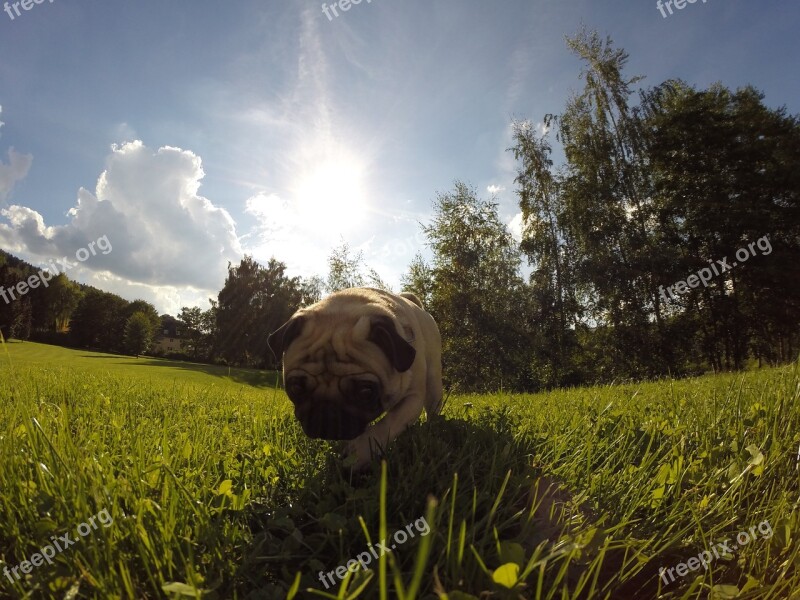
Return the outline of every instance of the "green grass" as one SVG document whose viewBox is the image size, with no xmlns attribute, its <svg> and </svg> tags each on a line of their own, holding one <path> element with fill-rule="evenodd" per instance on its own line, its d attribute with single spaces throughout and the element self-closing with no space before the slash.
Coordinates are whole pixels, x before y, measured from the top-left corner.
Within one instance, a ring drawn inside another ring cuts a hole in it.
<svg viewBox="0 0 800 600">
<path fill-rule="evenodd" d="M 124 377 L 138 376 L 156 382 L 208 384 L 214 380 L 223 380 L 261 388 L 274 388 L 279 380 L 279 375 L 273 371 L 263 371 L 203 364 L 149 357 L 137 357 L 69 349 L 56 346 L 12 340 L 6 341 L 8 353 L 0 348 L 0 364 L 9 365 L 9 357 L 13 356 L 12 364 L 16 368 L 57 366 L 84 371 L 117 375 Z"/>
<path fill-rule="evenodd" d="M 0 355 L 0 566 L 16 567 L 49 542 L 107 508 L 114 522 L 101 527 L 13 584 L 0 572 L 0 596 L 40 598 L 407 598 L 667 598 L 789 598 L 800 586 L 799 502 L 800 498 L 800 369 L 796 366 L 687 380 L 559 391 L 545 394 L 450 397 L 442 418 L 418 424 L 391 445 L 383 471 L 380 461 L 365 475 L 352 475 L 337 456 L 337 445 L 307 439 L 294 421 L 285 395 L 266 381 L 270 374 L 107 355 L 26 343 L 9 343 Z M 424 517 L 431 533 L 417 535 L 327 591 L 317 573 L 331 571 Z M 665 586 L 658 573 L 767 520 L 774 534 L 768 539 L 757 532 L 750 543 Z"/>
</svg>

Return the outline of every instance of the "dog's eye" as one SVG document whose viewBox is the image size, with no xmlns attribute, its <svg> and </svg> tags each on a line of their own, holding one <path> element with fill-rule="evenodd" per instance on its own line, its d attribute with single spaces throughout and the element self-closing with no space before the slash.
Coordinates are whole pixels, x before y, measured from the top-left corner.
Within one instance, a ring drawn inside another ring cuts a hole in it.
<svg viewBox="0 0 800 600">
<path fill-rule="evenodd" d="M 376 399 L 379 393 L 379 387 L 378 383 L 371 381 L 358 381 L 354 383 L 353 390 L 353 394 L 359 401 L 370 402 Z"/>
<path fill-rule="evenodd" d="M 302 395 L 306 390 L 307 378 L 304 376 L 292 376 L 287 379 L 285 387 L 287 393 L 290 397 Z"/>
</svg>

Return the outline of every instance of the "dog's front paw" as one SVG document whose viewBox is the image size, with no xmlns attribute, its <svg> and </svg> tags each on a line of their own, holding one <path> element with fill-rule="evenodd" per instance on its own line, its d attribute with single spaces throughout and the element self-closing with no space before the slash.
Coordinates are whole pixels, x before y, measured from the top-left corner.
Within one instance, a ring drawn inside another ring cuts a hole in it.
<svg viewBox="0 0 800 600">
<path fill-rule="evenodd" d="M 344 454 L 345 458 L 343 464 L 345 467 L 349 467 L 356 471 L 364 471 L 369 467 L 372 457 L 368 439 L 358 438 L 347 443 L 344 450 Z"/>
<path fill-rule="evenodd" d="M 356 471 L 366 471 L 373 461 L 385 456 L 383 445 L 377 442 L 373 434 L 371 435 L 364 434 L 346 443 L 344 452 L 345 458 L 344 465 L 350 467 Z"/>
</svg>

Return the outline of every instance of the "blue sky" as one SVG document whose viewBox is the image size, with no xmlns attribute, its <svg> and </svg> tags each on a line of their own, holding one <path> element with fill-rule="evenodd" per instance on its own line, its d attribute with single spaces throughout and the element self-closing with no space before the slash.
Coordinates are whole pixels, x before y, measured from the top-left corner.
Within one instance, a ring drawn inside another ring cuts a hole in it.
<svg viewBox="0 0 800 600">
<path fill-rule="evenodd" d="M 717 81 L 734 88 L 750 83 L 765 92 L 767 105 L 800 112 L 799 44 L 800 6 L 783 0 L 698 0 L 664 19 L 653 1 L 583 1 L 365 0 L 330 20 L 318 1 L 197 1 L 46 0 L 16 14 L 12 3 L 0 19 L 0 247 L 37 264 L 75 252 L 105 234 L 114 248 L 78 264 L 69 276 L 132 299 L 143 298 L 174 314 L 184 305 L 206 306 L 224 282 L 227 264 L 248 253 L 265 263 L 273 254 L 298 275 L 325 274 L 329 250 L 343 240 L 363 252 L 367 264 L 394 286 L 422 243 L 417 222 L 428 222 L 437 192 L 449 191 L 457 178 L 473 185 L 484 198 L 496 195 L 504 221 L 518 223 L 509 122 L 516 117 L 539 122 L 546 113 L 561 111 L 570 92 L 580 88 L 580 66 L 563 41 L 583 24 L 611 37 L 630 54 L 627 75 L 645 74 L 644 86 L 679 77 L 701 88 Z"/>
</svg>

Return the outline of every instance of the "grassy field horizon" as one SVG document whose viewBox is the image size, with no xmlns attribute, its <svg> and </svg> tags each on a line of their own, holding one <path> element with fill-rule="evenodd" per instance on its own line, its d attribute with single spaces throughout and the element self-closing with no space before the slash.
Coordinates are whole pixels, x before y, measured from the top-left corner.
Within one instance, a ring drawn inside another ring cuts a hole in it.
<svg viewBox="0 0 800 600">
<path fill-rule="evenodd" d="M 681 380 L 572 389 L 536 394 L 451 395 L 442 417 L 414 425 L 366 474 L 353 474 L 338 456 L 338 445 L 306 438 L 292 417 L 290 404 L 273 373 L 96 353 L 12 341 L 0 353 L 0 598 L 453 598 L 800 598 L 798 525 L 800 497 L 800 369 L 798 365 Z M 75 543 L 49 556 L 46 550 L 67 534 Z"/>
<path fill-rule="evenodd" d="M 166 370 L 164 374 L 178 381 L 191 382 L 204 382 L 208 376 L 260 388 L 274 388 L 280 380 L 280 375 L 275 371 L 262 370 L 214 365 L 169 359 L 143 355 L 136 357 L 128 355 L 77 349 L 28 341 L 13 340 L 4 340 L 8 346 L 4 349 L 0 348 L 0 357 L 4 363 L 19 367 L 52 365 L 54 361 L 67 362 L 71 368 L 85 368 L 92 371 L 104 370 L 110 373 L 118 373 L 133 374 L 130 367 L 135 367 L 150 373 L 145 367 L 155 367 Z"/>
</svg>

